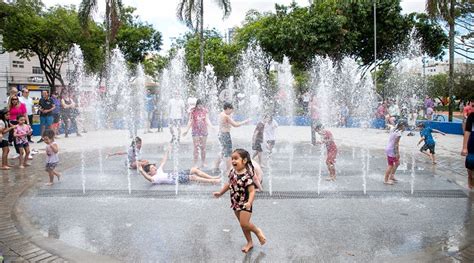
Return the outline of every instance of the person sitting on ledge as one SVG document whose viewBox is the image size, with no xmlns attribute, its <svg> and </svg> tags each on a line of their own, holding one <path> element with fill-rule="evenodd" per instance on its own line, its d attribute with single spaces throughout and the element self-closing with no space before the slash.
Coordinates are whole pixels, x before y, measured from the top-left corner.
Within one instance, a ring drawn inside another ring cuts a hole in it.
<svg viewBox="0 0 474 263">
<path fill-rule="evenodd" d="M 189 170 L 184 170 L 177 172 L 172 172 L 168 173 L 163 171 L 163 168 L 168 158 L 169 153 L 172 148 L 170 144 L 161 161 L 159 166 L 154 164 L 150 164 L 142 165 L 139 162 L 138 170 L 143 177 L 150 182 L 154 184 L 175 184 L 177 179 L 179 184 L 186 184 L 192 181 L 203 183 L 217 184 L 221 182 L 220 176 L 211 176 L 195 167 L 193 167 Z"/>
</svg>

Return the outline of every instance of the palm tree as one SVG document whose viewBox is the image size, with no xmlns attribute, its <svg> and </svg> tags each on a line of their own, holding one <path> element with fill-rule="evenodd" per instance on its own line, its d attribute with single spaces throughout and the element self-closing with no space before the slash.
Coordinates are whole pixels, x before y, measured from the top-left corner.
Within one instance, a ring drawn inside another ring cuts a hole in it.
<svg viewBox="0 0 474 263">
<path fill-rule="evenodd" d="M 119 19 L 120 11 L 123 6 L 121 0 L 105 0 L 106 4 L 105 24 L 106 28 L 106 48 L 107 58 L 109 55 L 109 48 L 110 42 L 114 40 L 120 26 L 120 17 Z M 80 5 L 78 14 L 81 25 L 84 29 L 87 29 L 89 21 L 92 15 L 94 10 L 97 9 L 98 4 L 98 0 L 82 0 Z"/>
<path fill-rule="evenodd" d="M 449 32 L 448 36 L 449 40 L 449 70 L 448 89 L 447 91 L 449 99 L 449 121 L 452 121 L 453 115 L 453 110 L 454 102 L 453 98 L 454 76 L 454 58 L 455 48 L 454 44 L 455 38 L 455 20 L 459 14 L 455 8 L 460 4 L 466 2 L 466 0 L 426 0 L 426 11 L 430 17 L 437 19 L 441 19 L 447 22 L 449 26 Z"/>
<path fill-rule="evenodd" d="M 194 30 L 195 33 L 199 32 L 200 52 L 200 66 L 201 72 L 204 68 L 204 60 L 203 56 L 204 48 L 203 26 L 204 22 L 204 0 L 180 0 L 178 4 L 177 11 L 177 16 L 180 21 L 186 24 L 186 26 Z M 224 13 L 224 18 L 229 17 L 231 10 L 230 0 L 214 0 L 223 11 Z"/>
</svg>

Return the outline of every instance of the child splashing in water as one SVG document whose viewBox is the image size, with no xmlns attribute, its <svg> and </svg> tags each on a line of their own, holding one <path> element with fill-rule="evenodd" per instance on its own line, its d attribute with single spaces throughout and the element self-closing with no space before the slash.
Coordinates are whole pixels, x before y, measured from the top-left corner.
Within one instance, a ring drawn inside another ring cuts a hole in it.
<svg viewBox="0 0 474 263">
<path fill-rule="evenodd" d="M 323 124 L 319 123 L 314 126 L 314 128 L 315 132 L 322 136 L 322 141 L 317 142 L 315 142 L 319 144 L 324 143 L 326 147 L 327 151 L 327 154 L 326 163 L 329 173 L 329 177 L 325 179 L 328 181 L 335 181 L 336 179 L 336 171 L 335 166 L 337 154 L 337 147 L 334 141 L 332 133 L 328 130 L 324 129 Z"/>
<path fill-rule="evenodd" d="M 179 184 L 184 184 L 188 183 L 192 181 L 203 183 L 207 183 L 216 184 L 221 182 L 220 176 L 211 176 L 202 171 L 195 167 L 194 167 L 189 170 L 183 170 L 177 173 L 168 173 L 163 171 L 163 168 L 166 163 L 169 154 L 172 148 L 172 144 L 170 143 L 166 152 L 161 161 L 159 167 L 154 164 L 139 165 L 138 170 L 143 177 L 150 182 L 154 184 L 175 184 L 177 179 Z"/>
<path fill-rule="evenodd" d="M 112 156 L 121 155 L 127 155 L 127 159 L 128 165 L 130 169 L 137 169 L 138 166 L 143 166 L 148 164 L 148 162 L 149 161 L 140 159 L 140 156 L 142 144 L 142 140 L 140 137 L 137 137 L 133 140 L 132 140 L 131 144 L 127 152 L 119 152 L 108 154 L 107 157 L 108 158 Z"/>
<path fill-rule="evenodd" d="M 253 243 L 251 235 L 252 231 L 256 235 L 261 245 L 266 244 L 266 239 L 261 229 L 252 224 L 250 221 L 255 194 L 254 175 L 254 168 L 249 154 L 246 150 L 240 149 L 235 149 L 231 156 L 232 168 L 229 174 L 229 182 L 225 184 L 219 192 L 214 192 L 213 195 L 217 198 L 221 196 L 230 189 L 231 206 L 239 222 L 247 242 L 247 243 L 241 250 L 245 253 L 249 252 L 253 247 Z"/>
<path fill-rule="evenodd" d="M 391 185 L 398 181 L 395 177 L 395 173 L 400 163 L 399 161 L 400 159 L 399 142 L 406 125 L 405 121 L 399 121 L 395 129 L 390 133 L 388 145 L 387 145 L 385 150 L 387 157 L 388 166 L 385 173 L 384 180 L 384 184 Z"/>
</svg>

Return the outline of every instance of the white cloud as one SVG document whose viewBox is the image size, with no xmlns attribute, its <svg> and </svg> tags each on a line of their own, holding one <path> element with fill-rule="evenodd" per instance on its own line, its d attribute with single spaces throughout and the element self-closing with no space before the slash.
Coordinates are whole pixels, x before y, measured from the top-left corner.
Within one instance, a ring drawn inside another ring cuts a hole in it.
<svg viewBox="0 0 474 263">
<path fill-rule="evenodd" d="M 189 30 L 181 23 L 177 20 L 176 13 L 177 1 L 167 0 L 155 1 L 157 0 L 123 0 L 123 3 L 128 6 L 132 6 L 136 8 L 136 14 L 139 15 L 140 19 L 154 25 L 155 29 L 162 33 L 164 42 L 163 49 L 165 50 L 169 48 L 171 44 L 171 38 L 178 37 Z M 289 5 L 294 0 L 231 0 L 232 12 L 228 19 L 222 20 L 222 12 L 215 3 L 214 0 L 204 0 L 205 10 L 205 27 L 211 28 L 215 28 L 223 33 L 229 28 L 240 25 L 245 16 L 246 12 L 250 9 L 255 9 L 261 12 L 268 11 L 274 11 L 275 3 Z M 401 4 L 404 13 L 419 12 L 424 12 L 424 0 L 403 0 Z M 72 4 L 79 6 L 81 0 L 42 0 L 48 7 L 56 4 L 67 5 Z M 98 0 L 100 4 L 98 13 L 95 17 L 99 18 L 103 17 L 104 1 Z M 304 6 L 308 5 L 308 0 L 295 0 L 300 6 Z"/>
</svg>

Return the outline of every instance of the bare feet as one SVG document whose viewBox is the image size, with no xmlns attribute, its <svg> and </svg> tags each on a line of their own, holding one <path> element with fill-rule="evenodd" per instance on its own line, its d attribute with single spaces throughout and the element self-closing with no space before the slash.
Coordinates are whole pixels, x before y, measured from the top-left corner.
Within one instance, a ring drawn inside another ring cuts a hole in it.
<svg viewBox="0 0 474 263">
<path fill-rule="evenodd" d="M 266 239 L 265 235 L 264 235 L 262 230 L 259 228 L 258 227 L 258 231 L 257 238 L 258 238 L 261 245 L 264 245 L 266 243 Z"/>
<path fill-rule="evenodd" d="M 62 174 L 57 173 L 56 176 L 58 180 L 59 181 L 60 181 L 61 175 Z"/>
<path fill-rule="evenodd" d="M 24 169 L 26 167 L 22 165 L 19 166 L 20 169 Z"/>
<path fill-rule="evenodd" d="M 389 179 L 390 180 L 394 182 L 394 183 L 398 182 L 398 179 L 395 178 L 393 174 Z"/>
<path fill-rule="evenodd" d="M 392 185 L 395 183 L 391 180 L 387 180 L 389 181 L 384 181 L 384 184 L 391 185 Z"/>
<path fill-rule="evenodd" d="M 52 186 L 54 184 L 51 182 L 49 182 L 44 185 L 48 186 Z"/>
<path fill-rule="evenodd" d="M 242 249 L 241 249 L 243 253 L 248 253 L 253 247 L 253 243 L 249 242 L 251 243 L 247 243 L 246 246 L 242 247 Z"/>
<path fill-rule="evenodd" d="M 8 166 L 2 166 L 0 169 L 3 170 L 9 170 L 12 169 Z"/>
<path fill-rule="evenodd" d="M 24 166 L 30 166 L 32 165 L 28 163 L 24 163 Z"/>
<path fill-rule="evenodd" d="M 336 179 L 336 177 L 334 176 L 329 176 L 324 180 L 329 181 L 335 181 Z"/>
</svg>

